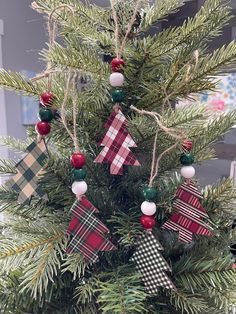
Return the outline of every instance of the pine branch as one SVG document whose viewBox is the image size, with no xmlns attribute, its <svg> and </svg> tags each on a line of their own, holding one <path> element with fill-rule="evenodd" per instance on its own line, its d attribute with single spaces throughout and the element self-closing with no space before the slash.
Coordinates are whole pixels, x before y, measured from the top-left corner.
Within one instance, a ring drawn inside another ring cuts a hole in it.
<svg viewBox="0 0 236 314">
<path fill-rule="evenodd" d="M 47 60 L 58 66 L 64 67 L 75 68 L 82 73 L 86 73 L 87 75 L 91 75 L 96 77 L 100 79 L 104 78 L 105 80 L 109 76 L 110 70 L 108 65 L 98 58 L 98 55 L 96 51 L 90 49 L 86 45 L 82 45 L 72 48 L 73 47 L 63 48 L 60 44 L 56 44 L 47 51 L 43 50 L 43 57 Z"/>
<path fill-rule="evenodd" d="M 62 253 L 64 250 L 64 231 L 63 233 L 64 226 L 59 223 L 55 226 L 55 215 L 52 217 L 42 218 L 37 220 L 37 222 L 28 222 L 22 219 L 8 222 L 8 227 L 7 238 L 2 237 L 1 243 L 0 257 L 1 273 L 9 273 L 9 272 L 23 267 L 22 278 L 22 293 L 24 290 L 31 291 L 33 297 L 42 297 L 43 291 L 46 292 L 49 282 L 52 282 L 54 275 L 56 275 L 60 266 L 60 260 L 62 260 Z M 18 238 L 15 238 L 15 234 L 17 234 Z"/>
<path fill-rule="evenodd" d="M 212 303 L 214 307 L 216 306 L 218 310 L 219 311 L 215 310 L 215 312 L 220 314 L 222 313 L 222 310 L 229 309 L 230 305 L 231 304 L 235 304 L 236 302 L 234 294 L 235 294 L 235 287 L 236 286 L 232 285 L 230 290 L 223 288 L 225 289 L 217 288 L 212 288 L 208 287 L 208 293 Z"/>
<path fill-rule="evenodd" d="M 215 75 L 224 73 L 224 69 L 221 68 L 224 66 L 229 66 L 230 64 L 232 72 L 235 68 L 236 50 L 236 43 L 232 42 L 230 44 L 222 46 L 222 47 L 217 49 L 211 54 L 206 55 L 204 58 L 200 59 L 198 67 L 199 71 L 198 69 L 194 74 L 191 80 L 192 81 L 208 76 L 206 75 Z"/>
<path fill-rule="evenodd" d="M 74 255 L 69 255 L 65 258 L 61 268 L 62 274 L 66 272 L 71 272 L 73 275 L 73 280 L 75 280 L 83 276 L 85 272 L 85 269 L 86 265 L 83 259 L 81 254 L 72 254 Z"/>
<path fill-rule="evenodd" d="M 66 25 L 70 24 L 78 26 L 75 23 L 84 23 L 91 28 L 92 26 L 105 29 L 110 31 L 110 24 L 108 21 L 109 13 L 102 8 L 94 4 L 86 5 L 88 4 L 81 1 L 73 0 L 47 0 L 45 1 L 41 0 L 37 0 L 38 8 L 34 8 L 40 13 L 48 14 L 54 9 L 59 6 L 63 4 L 67 4 L 73 8 L 75 12 L 75 16 L 71 16 L 71 12 L 68 12 L 66 9 L 59 12 L 57 12 L 57 19 L 65 21 Z"/>
<path fill-rule="evenodd" d="M 15 162 L 12 161 L 7 159 L 0 159 L 0 174 L 15 174 L 16 172 L 15 166 Z"/>
<path fill-rule="evenodd" d="M 52 0 L 44 1 L 38 0 L 37 3 L 39 6 L 36 10 L 41 13 L 45 13 L 49 14 L 58 6 L 65 3 L 71 6 L 74 10 L 74 14 L 72 16 L 71 12 L 65 9 L 60 11 L 55 14 L 57 21 L 60 25 L 62 29 L 60 31 L 61 36 L 65 37 L 69 41 L 74 41 L 76 37 L 81 39 L 82 43 L 84 42 L 90 45 L 94 50 L 95 46 L 99 51 L 108 52 L 112 50 L 111 47 L 115 48 L 114 47 L 114 42 L 112 37 L 113 27 L 110 23 L 111 16 L 109 11 L 100 8 L 92 4 L 86 5 L 80 1 L 76 1 L 70 0 L 71 1 Z"/>
<path fill-rule="evenodd" d="M 21 292 L 24 292 L 26 290 L 31 291 L 31 294 L 34 299 L 41 297 L 43 293 L 47 292 L 48 285 L 49 281 L 54 282 L 53 276 L 57 276 L 60 268 L 60 259 L 62 259 L 62 253 L 65 249 L 64 239 L 64 233 L 60 232 L 47 240 L 43 246 L 42 245 L 41 251 L 39 256 L 35 256 L 34 263 L 31 263 L 26 266 L 23 272 L 21 287 L 22 286 Z"/>
<path fill-rule="evenodd" d="M 43 85 L 38 83 L 36 83 L 32 84 L 27 78 L 23 77 L 20 73 L 16 73 L 2 69 L 0 71 L 0 86 L 13 91 L 19 92 L 24 95 L 38 97 L 44 90 Z"/>
<path fill-rule="evenodd" d="M 193 127 L 189 132 L 188 136 L 192 139 L 194 143 L 193 152 L 202 152 L 203 154 L 203 149 L 204 149 L 217 140 L 219 136 L 224 134 L 229 128 L 235 124 L 236 118 L 236 111 L 232 111 L 232 112 L 225 114 L 223 114 L 218 118 L 212 121 L 208 121 L 204 126 L 200 127 Z"/>
<path fill-rule="evenodd" d="M 127 267 L 120 267 L 120 268 L 110 273 L 105 272 L 104 277 L 100 274 L 100 278 L 97 282 L 98 289 L 97 287 L 96 291 L 98 294 L 97 302 L 98 301 L 101 310 L 103 314 L 113 313 L 121 314 L 136 313 L 146 313 L 147 311 L 144 305 L 144 302 L 147 296 L 142 287 L 140 287 L 140 277 L 136 274 L 132 274 L 132 270 L 124 275 L 121 273 L 125 270 L 127 273 Z"/>
<path fill-rule="evenodd" d="M 232 260 L 228 258 L 224 258 L 213 260 L 207 260 L 203 258 L 197 261 L 192 258 L 186 259 L 186 264 L 181 263 L 182 269 L 185 269 L 184 274 L 181 270 L 179 275 L 175 275 L 175 279 L 178 284 L 185 289 L 189 290 L 193 294 L 198 292 L 200 290 L 204 290 L 209 287 L 221 289 L 228 289 L 234 284 L 236 277 L 236 272 L 232 268 Z M 189 266 L 191 262 L 191 270 Z"/>
<path fill-rule="evenodd" d="M 168 127 L 184 128 L 187 130 L 196 127 L 196 129 L 201 128 L 206 119 L 206 111 L 205 107 L 198 104 L 195 104 L 184 109 L 185 113 L 183 116 L 183 110 L 179 109 L 174 111 L 170 109 L 165 111 L 162 116 L 162 120 L 164 125 Z M 144 116 L 134 115 L 129 119 L 129 128 L 132 134 L 136 140 L 138 147 L 141 145 L 153 140 L 156 132 L 156 127 L 155 122 Z M 160 137 L 164 134 L 160 129 Z"/>
<path fill-rule="evenodd" d="M 147 86 L 147 90 L 151 88 L 150 83 L 157 82 L 153 90 L 155 90 L 155 96 L 152 101 L 158 103 L 157 96 L 160 91 L 161 95 L 163 91 L 160 87 L 164 84 L 159 84 L 160 82 L 167 81 L 165 88 L 167 91 L 173 83 L 173 91 L 179 87 L 179 83 L 174 84 L 175 78 L 179 80 L 182 75 L 184 80 L 187 72 L 181 73 L 181 68 L 185 65 L 189 63 L 192 58 L 193 53 L 196 49 L 200 52 L 200 56 L 203 53 L 210 38 L 219 36 L 223 25 L 227 24 L 230 18 L 230 9 L 220 0 L 209 0 L 204 3 L 204 5 L 194 17 L 187 20 L 180 27 L 171 27 L 153 36 L 148 36 L 135 42 L 135 46 L 130 51 L 129 47 L 128 57 L 132 59 L 127 63 L 133 63 L 132 70 L 127 70 L 127 74 L 128 80 L 135 89 L 140 88 L 139 84 Z M 198 91 L 205 89 L 213 89 L 212 85 L 202 82 L 202 87 L 199 86 Z M 139 101 L 138 105 L 143 108 L 147 106 L 147 98 L 143 101 Z M 140 94 L 146 94 L 145 88 Z"/>
<path fill-rule="evenodd" d="M 181 311 L 181 313 L 195 314 L 199 314 L 203 311 L 207 309 L 207 304 L 204 299 L 199 298 L 194 296 L 190 294 L 186 294 L 179 289 L 178 290 L 166 291 L 167 296 L 170 298 L 169 301 L 172 305 L 178 312 Z"/>
<path fill-rule="evenodd" d="M 82 278 L 80 282 L 80 285 L 76 287 L 74 297 L 77 301 L 78 306 L 80 304 L 86 305 L 84 304 L 91 304 L 95 301 L 95 297 L 93 292 L 97 289 L 97 278 L 93 277 L 91 277 L 87 279 L 86 278 Z"/>
<path fill-rule="evenodd" d="M 142 234 L 142 231 L 138 222 L 139 213 L 137 212 L 137 208 L 132 208 L 134 209 L 129 209 L 129 211 L 123 212 L 118 212 L 110 218 L 109 222 L 113 223 L 114 229 L 114 235 L 120 236 L 119 237 L 120 241 L 122 245 L 130 247 L 132 245 L 134 245 L 135 241 L 136 241 L 138 236 Z"/>
<path fill-rule="evenodd" d="M 207 0 L 196 15 L 192 18 L 187 19 L 181 26 L 177 27 L 172 27 L 165 30 L 156 36 L 151 43 L 151 45 L 155 44 L 155 48 L 153 57 L 155 58 L 160 57 L 168 53 L 172 54 L 175 50 L 177 48 L 183 45 L 186 48 L 190 49 L 186 44 L 194 45 L 195 49 L 198 49 L 204 45 L 206 39 L 219 36 L 223 25 L 227 24 L 231 17 L 230 12 L 230 8 L 223 4 L 222 0 Z"/>
<path fill-rule="evenodd" d="M 203 206 L 208 209 L 207 210 L 209 214 L 214 214 L 214 213 L 219 215 L 219 211 L 220 211 L 224 212 L 222 213 L 225 219 L 225 214 L 230 214 L 230 218 L 231 222 L 234 215 L 235 210 L 234 209 L 234 202 L 236 195 L 236 190 L 231 179 L 227 178 L 227 179 L 220 180 L 217 184 L 212 187 L 213 186 L 206 186 L 203 192 L 204 201 Z"/>
<path fill-rule="evenodd" d="M 28 141 L 24 141 L 10 137 L 11 136 L 1 136 L 0 139 L 0 145 L 5 146 L 16 152 L 21 152 L 19 153 L 25 152 L 26 149 L 29 144 L 29 142 Z"/>
<path fill-rule="evenodd" d="M 142 31 L 146 31 L 152 25 L 168 16 L 170 14 L 176 13 L 185 3 L 187 1 L 179 0 L 168 0 L 163 2 L 157 1 L 150 7 L 149 6 L 145 12 L 145 8 L 144 10 L 143 15 L 143 19 L 140 27 Z"/>
</svg>

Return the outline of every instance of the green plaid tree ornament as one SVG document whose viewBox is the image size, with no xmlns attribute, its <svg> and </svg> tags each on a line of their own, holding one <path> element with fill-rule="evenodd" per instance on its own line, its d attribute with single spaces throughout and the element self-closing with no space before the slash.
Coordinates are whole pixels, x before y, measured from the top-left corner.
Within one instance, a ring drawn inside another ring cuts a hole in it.
<svg viewBox="0 0 236 314">
<path fill-rule="evenodd" d="M 45 196 L 45 194 L 40 188 L 38 184 L 38 180 L 39 176 L 43 173 L 43 168 L 45 161 L 48 157 L 47 148 L 44 140 L 43 139 L 39 142 L 35 141 L 30 144 L 26 149 L 27 155 L 19 162 L 16 165 L 17 174 L 16 174 L 8 181 L 6 185 L 10 187 L 19 193 L 18 202 L 24 205 L 30 204 L 32 196 L 41 197 L 41 198 Z"/>
</svg>

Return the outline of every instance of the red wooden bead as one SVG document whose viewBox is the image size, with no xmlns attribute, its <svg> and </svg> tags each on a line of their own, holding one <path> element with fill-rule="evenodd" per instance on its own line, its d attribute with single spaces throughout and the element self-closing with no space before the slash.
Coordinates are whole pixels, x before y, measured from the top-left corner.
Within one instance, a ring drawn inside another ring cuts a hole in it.
<svg viewBox="0 0 236 314">
<path fill-rule="evenodd" d="M 125 65 L 125 63 L 123 59 L 118 58 L 114 58 L 111 63 L 111 67 L 113 72 L 117 72 L 122 71 L 122 70 Z"/>
<path fill-rule="evenodd" d="M 192 147 L 192 145 L 193 145 L 191 140 L 185 140 L 182 142 L 182 146 L 183 150 L 191 151 Z"/>
<path fill-rule="evenodd" d="M 73 153 L 70 159 L 70 160 L 72 167 L 77 168 L 81 168 L 85 165 L 86 161 L 86 158 L 84 154 L 77 152 L 78 153 Z"/>
<path fill-rule="evenodd" d="M 45 92 L 41 94 L 40 97 L 40 101 L 43 105 L 48 106 L 50 106 L 52 103 L 54 99 L 54 97 L 53 93 L 49 92 Z"/>
<path fill-rule="evenodd" d="M 146 229 L 151 229 L 155 226 L 156 222 L 156 220 L 154 216 L 152 216 L 142 215 L 140 218 L 140 222 L 142 226 Z"/>
<path fill-rule="evenodd" d="M 51 127 L 49 123 L 45 121 L 41 121 L 37 123 L 35 127 L 36 128 L 36 132 L 41 135 L 48 135 L 50 133 Z"/>
</svg>

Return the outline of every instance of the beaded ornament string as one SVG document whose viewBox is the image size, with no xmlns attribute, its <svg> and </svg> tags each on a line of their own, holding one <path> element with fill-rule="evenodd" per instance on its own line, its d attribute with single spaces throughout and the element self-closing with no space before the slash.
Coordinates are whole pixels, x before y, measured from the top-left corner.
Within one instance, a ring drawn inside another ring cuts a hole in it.
<svg viewBox="0 0 236 314">
<path fill-rule="evenodd" d="M 124 77 L 122 73 L 121 73 L 125 65 L 125 61 L 121 58 L 124 51 L 126 42 L 134 24 L 137 14 L 141 4 L 142 0 L 137 0 L 133 13 L 130 19 L 126 28 L 126 32 L 121 42 L 120 38 L 120 34 L 119 19 L 117 15 L 116 8 L 115 10 L 116 1 L 110 0 L 110 1 L 115 28 L 114 30 L 115 44 L 115 52 L 116 58 L 113 59 L 111 63 L 111 68 L 113 73 L 110 76 L 110 85 L 115 88 L 111 93 L 113 102 L 114 101 L 115 105 L 113 109 L 117 114 L 120 108 L 120 105 L 124 99 L 125 96 L 123 91 L 121 88 L 124 83 Z"/>
</svg>

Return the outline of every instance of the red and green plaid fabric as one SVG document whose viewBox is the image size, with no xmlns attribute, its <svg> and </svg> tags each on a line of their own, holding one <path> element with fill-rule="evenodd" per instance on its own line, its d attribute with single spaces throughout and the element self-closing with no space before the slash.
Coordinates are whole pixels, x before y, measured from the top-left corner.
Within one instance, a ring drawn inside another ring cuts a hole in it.
<svg viewBox="0 0 236 314">
<path fill-rule="evenodd" d="M 210 236 L 213 234 L 209 230 L 207 225 L 202 220 L 202 218 L 207 218 L 208 216 L 205 210 L 200 203 L 199 198 L 202 198 L 201 194 L 193 184 L 192 182 L 184 182 L 178 189 L 176 193 L 176 198 L 173 203 L 173 207 L 179 211 L 172 214 L 170 218 L 163 226 L 163 228 L 179 232 L 179 240 L 188 243 L 192 241 L 192 234 L 196 234 L 201 235 Z"/>
<path fill-rule="evenodd" d="M 82 197 L 81 200 L 76 200 L 71 209 L 72 217 L 69 226 L 67 230 L 67 235 L 69 239 L 68 245 L 66 251 L 68 254 L 75 253 L 81 253 L 87 263 L 92 263 L 97 261 L 98 257 L 98 252 L 103 251 L 110 251 L 116 249 L 114 245 L 106 238 L 104 234 L 109 233 L 108 229 L 94 214 L 99 212 L 97 208 L 92 205 L 87 199 L 86 197 Z"/>
<path fill-rule="evenodd" d="M 45 194 L 40 188 L 38 184 L 38 179 L 40 175 L 41 175 L 43 171 L 43 167 L 48 156 L 47 152 L 47 148 L 43 139 L 39 143 L 36 141 L 32 142 L 27 148 L 26 152 L 28 153 L 16 166 L 17 174 L 12 177 L 6 184 L 8 186 L 19 193 L 18 202 L 24 205 L 29 204 L 33 195 L 39 197 L 43 197 Z"/>
<path fill-rule="evenodd" d="M 129 148 L 132 147 L 137 147 L 133 139 L 129 133 L 126 126 L 127 122 L 125 117 L 120 109 L 118 112 L 114 111 L 112 113 L 107 121 L 104 126 L 108 130 L 99 145 L 104 147 L 103 149 L 93 162 L 100 163 L 106 163 L 110 164 L 110 173 L 114 175 L 123 175 L 123 166 L 126 165 L 136 166 L 140 166 L 140 164 Z"/>
</svg>

